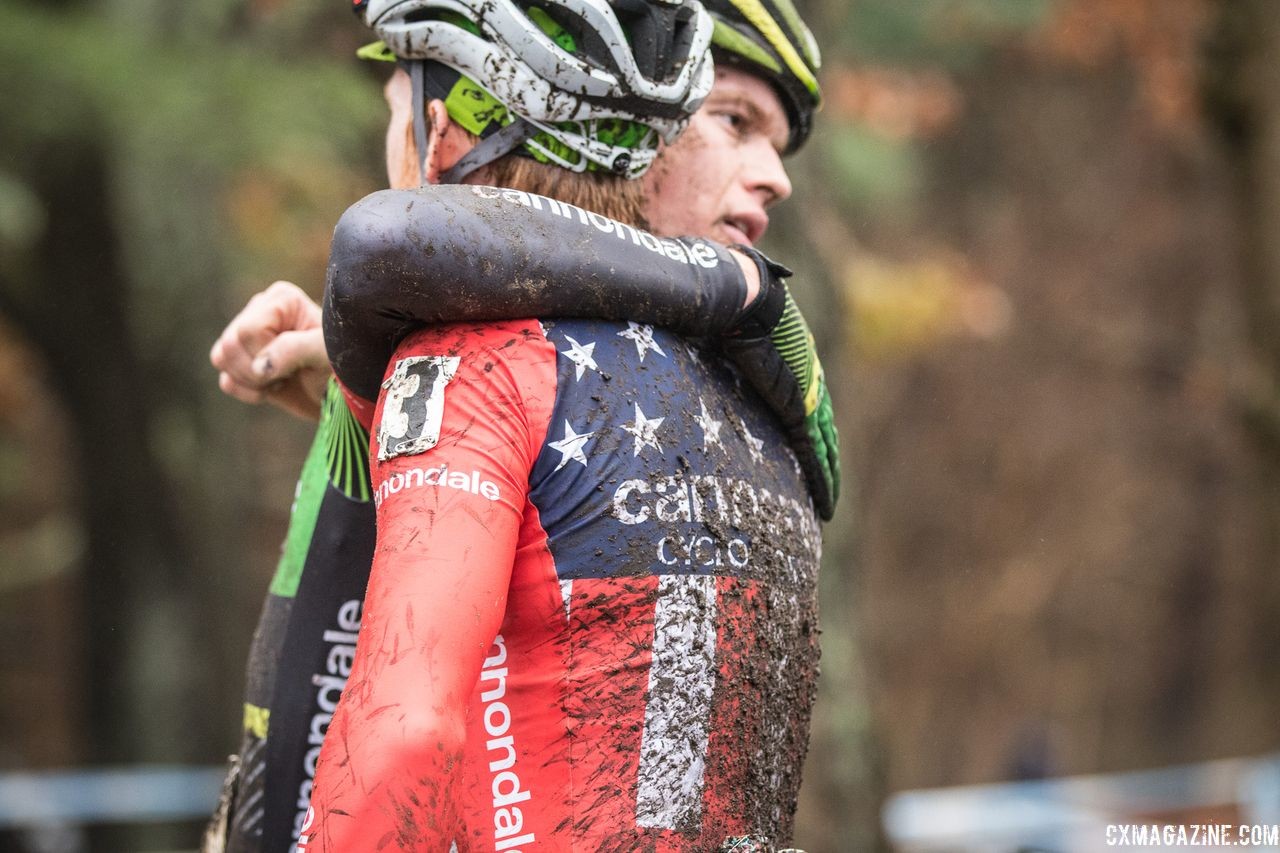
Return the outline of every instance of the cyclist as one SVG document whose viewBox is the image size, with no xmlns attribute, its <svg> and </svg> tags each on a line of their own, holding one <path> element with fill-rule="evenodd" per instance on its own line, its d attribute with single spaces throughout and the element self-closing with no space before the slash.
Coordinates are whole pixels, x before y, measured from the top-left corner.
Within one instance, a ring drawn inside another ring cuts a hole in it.
<svg viewBox="0 0 1280 853">
<path fill-rule="evenodd" d="M 817 526 L 799 473 L 777 451 L 786 441 L 762 406 L 743 405 L 730 372 L 664 333 L 634 322 L 524 320 L 427 328 L 409 335 L 393 354 L 372 419 L 378 538 L 355 660 L 322 750 L 311 807 L 297 849 L 511 849 L 528 846 L 705 849 L 749 838 L 768 845 L 789 835 L 816 676 Z M 575 219 L 615 238 L 616 251 L 647 250 L 655 279 L 668 267 L 738 271 L 734 258 L 704 243 L 645 240 L 621 183 L 551 170 L 596 165 L 625 173 L 646 161 L 645 141 L 670 133 L 695 103 L 708 23 L 678 6 L 572 2 L 543 9 L 486 2 L 460 8 L 425 2 L 369 5 L 365 15 L 413 73 L 413 108 L 393 110 L 391 140 L 400 114 L 414 123 L 416 146 L 388 153 L 430 180 L 464 177 L 523 144 L 541 164 L 509 157 L 483 178 L 522 190 L 553 185 L 558 202 L 507 189 L 379 195 L 347 211 L 335 234 L 326 318 L 328 348 L 340 380 L 358 396 L 370 391 L 363 348 L 346 348 L 354 317 L 336 282 L 414 278 L 413 269 L 441 253 L 432 237 L 454 230 L 479 233 L 501 227 L 504 208 L 532 208 L 550 230 Z M 612 72 L 611 91 L 586 99 L 583 60 Z M 786 144 L 785 112 L 776 98 L 771 104 L 778 150 Z M 500 212 L 465 217 L 468 195 Z M 385 225 L 396 208 L 414 220 L 408 236 L 399 223 Z M 755 254 L 762 283 L 778 273 Z M 632 226 L 581 209 L 584 200 Z"/>
<path fill-rule="evenodd" d="M 252 736 L 246 750 L 249 784 L 241 793 L 236 814 L 247 837 L 262 829 L 263 803 L 284 795 L 282 807 L 266 810 L 266 822 L 296 827 L 291 819 L 305 808 L 309 786 L 308 772 L 340 678 L 325 669 L 325 661 L 342 654 L 359 621 L 359 605 L 365 572 L 351 567 L 367 561 L 368 544 L 352 531 L 368 527 L 365 483 L 357 461 L 361 439 L 344 408 L 330 396 L 318 440 L 310 458 L 285 555 L 255 643 L 255 659 L 262 665 L 251 668 L 250 694 L 261 697 L 258 707 L 271 709 L 271 732 L 297 732 L 299 737 L 272 738 L 266 749 Z M 785 65 L 775 58 L 773 71 L 755 62 L 772 47 L 729 3 L 723 3 L 717 38 L 717 59 L 736 56 L 754 75 L 744 82 L 739 71 L 725 71 L 695 127 L 702 121 L 701 145 L 674 144 L 660 159 L 674 165 L 655 169 L 649 185 L 662 184 L 661 200 L 679 199 L 682 190 L 694 185 L 681 177 L 680 157 L 689 164 L 688 174 L 706 176 L 733 159 L 705 143 L 725 126 L 738 128 L 743 141 L 758 135 L 755 110 L 743 108 L 760 94 L 749 87 L 762 78 L 775 83 L 789 114 L 789 138 L 778 147 L 792 147 L 802 141 L 817 94 L 798 79 L 786 77 Z M 648 209 L 651 220 L 668 234 L 686 228 L 722 237 L 757 238 L 765 220 L 738 196 L 754 192 L 748 178 L 730 173 L 715 195 L 701 194 L 671 205 L 665 213 L 651 200 Z M 254 333 L 224 335 L 224 353 L 240 348 L 239 360 L 224 357 L 224 389 L 237 369 L 249 366 L 256 349 L 277 330 L 306 326 L 293 311 L 300 290 L 281 296 L 284 286 L 276 286 L 247 310 L 239 326 L 258 324 Z M 436 297 L 443 316 L 463 316 L 479 299 L 448 305 L 456 289 Z M 254 372 L 241 370 L 229 391 L 256 394 Z M 246 726 L 265 733 L 266 716 L 250 706 Z M 760 206 L 786 193 L 786 185 L 775 180 Z M 631 306 L 633 316 L 662 307 L 638 298 Z M 520 304 L 509 297 L 487 303 L 502 304 L 514 314 L 522 313 Z M 759 43 L 752 52 L 741 45 L 742 33 Z M 563 276 L 554 295 L 571 293 Z M 267 777 L 265 799 L 252 790 Z M 727 28 L 737 30 L 739 42 L 722 35 Z M 709 198 L 723 204 L 724 210 L 705 204 Z M 281 660 L 278 679 L 272 672 L 274 661 Z M 464 282 L 479 291 L 487 282 Z M 270 751 L 277 757 L 260 770 Z M 701 214 L 703 221 L 689 220 L 688 214 Z M 792 49 L 804 49 L 806 41 L 797 41 Z M 267 837 L 280 837 L 267 826 Z M 285 367 L 276 349 L 277 366 Z"/>
</svg>

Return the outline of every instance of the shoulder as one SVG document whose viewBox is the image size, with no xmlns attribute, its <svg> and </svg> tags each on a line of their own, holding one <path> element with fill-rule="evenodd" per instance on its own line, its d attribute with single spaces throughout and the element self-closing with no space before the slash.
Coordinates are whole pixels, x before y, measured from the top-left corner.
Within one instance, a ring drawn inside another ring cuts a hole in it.
<svg viewBox="0 0 1280 853">
<path fill-rule="evenodd" d="M 408 336 L 397 349 L 386 370 L 383 385 L 385 396 L 397 376 L 411 375 L 415 372 L 439 370 L 446 380 L 460 387 L 475 386 L 479 402 L 516 404 L 518 398 L 540 398 L 554 391 L 556 350 L 539 321 L 530 319 L 480 323 L 461 323 L 423 328 Z"/>
<path fill-rule="evenodd" d="M 489 353 L 505 359 L 527 357 L 547 347 L 547 339 L 540 322 L 532 319 L 461 323 L 425 327 L 408 335 L 396 350 L 395 358 L 428 353 L 447 356 L 458 356 Z"/>
<path fill-rule="evenodd" d="M 535 319 L 499 322 L 454 324 L 421 329 L 408 336 L 397 348 L 386 369 L 374 421 L 378 460 L 417 455 L 440 445 L 479 442 L 488 446 L 507 445 L 528 450 L 541 440 L 556 388 L 555 351 Z"/>
</svg>

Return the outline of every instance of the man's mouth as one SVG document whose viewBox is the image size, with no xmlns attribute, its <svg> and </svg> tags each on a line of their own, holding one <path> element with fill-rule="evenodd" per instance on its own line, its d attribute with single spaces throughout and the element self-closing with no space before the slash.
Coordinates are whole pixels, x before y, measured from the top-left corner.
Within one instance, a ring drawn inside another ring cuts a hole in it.
<svg viewBox="0 0 1280 853">
<path fill-rule="evenodd" d="M 760 239 L 767 227 L 768 219 L 765 214 L 742 213 L 722 217 L 721 224 L 730 242 L 753 246 L 756 241 Z"/>
</svg>

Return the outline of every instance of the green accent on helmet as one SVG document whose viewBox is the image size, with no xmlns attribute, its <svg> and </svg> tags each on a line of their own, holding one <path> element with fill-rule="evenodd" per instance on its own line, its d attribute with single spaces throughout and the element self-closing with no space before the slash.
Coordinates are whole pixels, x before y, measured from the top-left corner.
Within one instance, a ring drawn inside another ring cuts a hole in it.
<svg viewBox="0 0 1280 853">
<path fill-rule="evenodd" d="M 636 147 L 651 130 L 648 126 L 634 121 L 618 119 L 598 120 L 596 124 L 597 137 L 607 144 L 630 148 Z"/>
<path fill-rule="evenodd" d="M 714 25 L 712 41 L 713 46 L 738 55 L 777 74 L 782 74 L 783 68 L 777 60 L 755 42 L 717 18 Z"/>
<path fill-rule="evenodd" d="M 701 0 L 714 21 L 712 44 L 717 63 L 733 66 L 764 79 L 773 86 L 782 100 L 790 125 L 790 136 L 784 153 L 792 153 L 802 146 L 812 130 L 814 114 L 821 104 L 821 91 L 817 79 L 820 57 L 816 42 L 790 0 Z"/>
<path fill-rule="evenodd" d="M 633 121 L 614 118 L 616 119 L 599 119 L 594 122 L 594 137 L 605 144 L 633 149 L 651 133 L 651 129 L 646 125 Z M 580 164 L 582 155 L 547 133 L 538 133 L 532 140 L 560 159 L 575 166 Z M 554 163 L 551 159 L 535 148 L 525 149 L 536 161 L 543 163 Z M 587 164 L 587 171 L 607 171 L 604 167 L 590 160 Z"/>
<path fill-rule="evenodd" d="M 463 74 L 451 89 L 444 103 L 451 118 L 470 133 L 479 136 L 494 122 L 500 128 L 510 124 L 513 118 L 506 107 L 496 98 L 467 75 Z M 576 52 L 576 44 L 572 36 L 545 11 L 539 7 L 532 7 L 527 10 L 528 17 L 561 48 L 570 52 Z M 444 12 L 439 17 L 474 34 L 479 34 L 479 27 L 460 13 Z M 550 148 L 552 144 L 559 145 L 553 139 L 543 143 L 546 134 L 539 134 L 538 140 Z"/>
<path fill-rule="evenodd" d="M 539 27 L 548 36 L 562 49 L 573 54 L 577 54 L 577 45 L 571 34 L 558 23 L 543 9 L 535 6 L 528 9 L 526 13 Z"/>
<path fill-rule="evenodd" d="M 486 90 L 469 77 L 461 74 L 445 100 L 445 105 L 451 119 L 472 134 L 479 136 L 495 121 L 499 128 L 511 123 L 512 118 L 506 107 Z"/>
<path fill-rule="evenodd" d="M 791 31 L 804 54 L 804 58 L 810 68 L 816 71 L 821 65 L 821 58 L 817 44 L 811 32 L 790 0 L 772 0 Z"/>
<path fill-rule="evenodd" d="M 573 166 L 577 166 L 580 162 L 582 155 L 559 141 L 545 133 L 539 133 L 531 139 L 536 142 L 552 154 Z M 545 154 L 535 148 L 526 145 L 524 151 L 536 161 L 545 164 L 554 164 L 553 160 Z M 596 164 L 588 163 L 588 170 L 593 170 Z"/>
<path fill-rule="evenodd" d="M 358 49 L 356 53 L 357 57 L 361 59 L 375 61 L 395 62 L 398 59 L 384 41 L 376 41 Z"/>
<path fill-rule="evenodd" d="M 467 75 L 461 75 L 444 102 L 451 118 L 470 133 L 480 136 L 494 123 L 500 128 L 509 124 L 515 119 L 505 105 Z M 649 127 L 633 121 L 615 119 L 596 121 L 594 137 L 607 144 L 633 148 L 649 134 Z M 541 7 L 530 7 L 527 11 L 528 17 L 561 48 L 572 53 L 577 53 L 576 40 Z M 583 155 L 546 133 L 541 131 L 530 140 L 564 162 L 579 165 Z M 446 12 L 441 17 L 475 33 L 479 32 L 475 24 L 459 14 Z M 535 147 L 526 145 L 523 151 L 540 163 L 555 162 Z M 593 162 L 587 162 L 588 171 L 604 170 Z"/>
<path fill-rule="evenodd" d="M 817 100 L 821 97 L 819 85 L 815 76 L 778 24 L 759 0 L 729 0 L 732 4 L 752 26 L 756 28 L 779 55 L 793 76 L 797 78 Z"/>
<path fill-rule="evenodd" d="M 459 78 L 444 101 L 448 114 L 453 121 L 473 135 L 482 136 L 492 126 L 505 127 L 515 119 L 505 105 L 470 77 L 459 72 Z M 633 149 L 651 135 L 651 128 L 642 123 L 623 119 L 596 120 L 593 136 L 603 143 Z M 533 6 L 525 11 L 529 18 L 562 49 L 577 54 L 577 45 L 573 36 L 541 7 Z M 583 155 L 547 133 L 541 131 L 529 140 L 562 160 L 575 166 L 580 164 Z M 395 62 L 398 58 L 382 40 L 360 48 L 356 54 L 361 59 Z M 464 15 L 450 11 L 441 11 L 437 16 L 475 35 L 480 35 L 480 28 Z M 781 68 L 765 51 L 729 29 L 729 36 L 746 42 L 741 52 L 754 48 L 763 57 L 755 61 L 770 63 L 781 74 Z M 523 151 L 537 161 L 544 163 L 555 162 L 534 147 L 525 145 Z M 607 171 L 594 162 L 587 162 L 587 171 Z M 561 124 L 562 129 L 574 130 L 575 121 Z"/>
</svg>

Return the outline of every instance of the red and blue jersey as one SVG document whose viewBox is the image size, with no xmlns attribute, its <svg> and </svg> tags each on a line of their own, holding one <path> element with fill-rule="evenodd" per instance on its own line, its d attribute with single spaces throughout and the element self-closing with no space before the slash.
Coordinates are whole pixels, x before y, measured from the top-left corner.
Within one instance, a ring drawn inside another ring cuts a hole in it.
<svg viewBox="0 0 1280 853">
<path fill-rule="evenodd" d="M 355 666 L 325 742 L 313 800 L 317 813 L 298 849 L 433 849 L 445 839 L 462 851 L 561 850 L 713 850 L 733 844 L 781 845 L 790 838 L 818 666 L 816 587 L 820 533 L 802 476 L 768 411 L 718 358 L 658 329 L 632 322 L 526 321 L 423 329 L 403 342 L 389 368 L 373 423 L 373 484 L 379 531 Z"/>
</svg>

